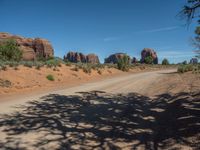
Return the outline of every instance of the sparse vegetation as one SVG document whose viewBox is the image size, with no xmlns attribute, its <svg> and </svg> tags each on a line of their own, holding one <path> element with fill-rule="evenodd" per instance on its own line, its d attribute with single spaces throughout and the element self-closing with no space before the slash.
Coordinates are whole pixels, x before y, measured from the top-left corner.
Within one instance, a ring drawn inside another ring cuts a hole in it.
<svg viewBox="0 0 200 150">
<path fill-rule="evenodd" d="M 119 70 L 125 71 L 129 71 L 129 57 L 126 55 L 124 55 L 123 58 L 119 59 L 118 63 L 117 61 L 117 66 Z"/>
<path fill-rule="evenodd" d="M 6 80 L 0 79 L 0 86 L 3 87 L 9 87 L 13 84 L 8 80 Z"/>
<path fill-rule="evenodd" d="M 200 74 L 200 64 L 196 65 L 195 65 L 193 69 L 193 73 L 198 74 Z"/>
<path fill-rule="evenodd" d="M 45 77 L 50 81 L 54 81 L 55 80 L 53 75 L 50 74 Z"/>
<path fill-rule="evenodd" d="M 24 66 L 27 67 L 32 68 L 34 66 L 34 62 L 30 61 L 26 61 L 25 63 L 24 61 Z"/>
<path fill-rule="evenodd" d="M 83 67 L 82 68 L 83 72 L 88 73 L 90 74 L 92 69 L 90 65 L 86 64 L 85 64 L 81 66 Z"/>
<path fill-rule="evenodd" d="M 7 70 L 7 66 L 5 65 L 1 65 L 0 68 L 0 70 L 6 71 Z"/>
<path fill-rule="evenodd" d="M 19 48 L 15 40 L 11 39 L 6 41 L 5 40 L 2 44 L 1 42 L 0 49 L 0 59 L 4 61 L 20 61 L 22 57 L 22 52 Z"/>
<path fill-rule="evenodd" d="M 150 56 L 149 56 L 145 58 L 144 62 L 147 64 L 153 64 L 153 58 Z"/>
<path fill-rule="evenodd" d="M 164 58 L 162 62 L 162 65 L 169 65 L 169 63 L 168 59 Z"/>
<path fill-rule="evenodd" d="M 72 71 L 79 71 L 79 69 L 76 65 L 74 68 L 71 68 Z"/>
<path fill-rule="evenodd" d="M 103 73 L 101 72 L 103 71 L 99 70 L 96 72 L 101 75 Z"/>
<path fill-rule="evenodd" d="M 184 73 L 189 71 L 193 71 L 194 69 L 194 65 L 190 64 L 186 65 L 183 65 L 183 64 L 179 66 L 178 69 L 179 74 L 180 73 Z"/>
</svg>

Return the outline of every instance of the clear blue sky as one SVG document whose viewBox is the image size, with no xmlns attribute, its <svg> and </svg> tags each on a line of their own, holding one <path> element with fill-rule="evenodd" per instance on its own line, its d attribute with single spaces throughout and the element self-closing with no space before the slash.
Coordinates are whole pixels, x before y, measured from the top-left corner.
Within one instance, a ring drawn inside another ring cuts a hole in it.
<svg viewBox="0 0 200 150">
<path fill-rule="evenodd" d="M 185 25 L 185 21 L 181 20 L 176 16 L 182 7 L 186 2 L 186 0 L 0 0 L 0 32 L 8 32 L 14 34 L 21 35 L 25 37 L 39 37 L 48 39 L 52 44 L 55 50 L 55 55 L 61 57 L 70 50 L 74 50 L 85 53 L 95 53 L 99 56 L 101 61 L 110 54 L 118 52 L 124 52 L 139 59 L 141 50 L 146 47 L 155 49 L 157 51 L 160 61 L 165 57 L 172 62 L 179 62 L 184 60 L 188 60 L 196 54 L 192 53 L 194 49 L 191 45 L 190 39 L 194 36 L 195 25 L 193 23 L 188 29 Z"/>
</svg>

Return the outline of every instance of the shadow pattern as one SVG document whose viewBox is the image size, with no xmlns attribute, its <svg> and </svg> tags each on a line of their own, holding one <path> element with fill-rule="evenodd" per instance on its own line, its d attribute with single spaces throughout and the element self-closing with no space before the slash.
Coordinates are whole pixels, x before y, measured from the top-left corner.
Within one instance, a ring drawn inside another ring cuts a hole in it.
<svg viewBox="0 0 200 150">
<path fill-rule="evenodd" d="M 63 95 L 50 95 L 43 97 L 38 101 L 33 101 L 24 106 L 18 106 L 23 110 L 9 114 L 0 116 L 0 129 L 1 133 L 0 144 L 0 149 L 13 150 L 19 149 L 23 150 L 30 149 L 87 149 L 110 149 L 114 150 L 123 149 L 146 149 L 150 150 L 165 149 L 200 149 L 200 93 L 196 93 L 192 95 L 187 93 L 181 93 L 174 95 L 164 94 L 160 95 L 153 99 L 134 93 L 130 93 L 125 95 L 121 94 L 109 94 L 102 91 L 92 91 L 90 92 L 81 92 L 74 95 L 67 96 Z"/>
</svg>

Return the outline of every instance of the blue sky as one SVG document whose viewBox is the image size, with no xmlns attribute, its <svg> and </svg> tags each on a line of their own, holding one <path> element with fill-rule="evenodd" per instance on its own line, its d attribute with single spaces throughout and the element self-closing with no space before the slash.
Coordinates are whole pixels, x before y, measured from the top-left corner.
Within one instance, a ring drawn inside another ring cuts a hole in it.
<svg viewBox="0 0 200 150">
<path fill-rule="evenodd" d="M 56 56 L 63 57 L 69 50 L 73 50 L 85 53 L 95 53 L 99 56 L 101 61 L 110 54 L 118 52 L 124 52 L 139 59 L 142 48 L 152 48 L 156 50 L 160 61 L 164 58 L 168 58 L 172 62 L 179 62 L 184 60 L 188 60 L 196 54 L 193 53 L 194 49 L 191 44 L 191 39 L 194 35 L 195 23 L 191 24 L 188 29 L 185 25 L 185 21 L 179 19 L 177 15 L 182 7 L 186 2 L 186 0 L 0 0 L 0 17 L 1 21 L 0 26 L 0 32 L 8 32 L 14 34 L 21 35 L 25 37 L 39 37 L 48 39 L 52 44 L 54 48 Z"/>
</svg>

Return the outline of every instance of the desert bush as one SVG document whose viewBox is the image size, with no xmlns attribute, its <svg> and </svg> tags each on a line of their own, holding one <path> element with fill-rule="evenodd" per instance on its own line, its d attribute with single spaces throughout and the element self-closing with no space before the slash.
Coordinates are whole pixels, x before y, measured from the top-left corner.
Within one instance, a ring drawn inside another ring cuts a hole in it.
<svg viewBox="0 0 200 150">
<path fill-rule="evenodd" d="M 76 65 L 74 68 L 71 68 L 72 71 L 79 71 L 79 69 Z"/>
<path fill-rule="evenodd" d="M 129 57 L 126 55 L 125 55 L 120 59 L 118 60 L 117 64 L 117 68 L 120 70 L 124 71 L 128 71 L 129 69 Z"/>
<path fill-rule="evenodd" d="M 45 77 L 50 81 L 54 81 L 55 80 L 53 75 L 50 74 Z"/>
<path fill-rule="evenodd" d="M 103 73 L 101 72 L 103 71 L 99 70 L 96 72 L 101 75 Z"/>
<path fill-rule="evenodd" d="M 0 59 L 6 61 L 6 60 L 11 61 L 20 61 L 22 57 L 22 52 L 19 48 L 19 47 L 14 39 L 9 39 L 11 40 L 8 40 L 4 42 L 0 45 Z"/>
<path fill-rule="evenodd" d="M 24 63 L 23 61 L 23 65 L 26 67 L 33 68 L 31 67 L 35 66 L 34 62 L 30 61 L 25 61 Z"/>
<path fill-rule="evenodd" d="M 20 69 L 16 66 L 15 65 L 14 70 L 18 70 Z"/>
<path fill-rule="evenodd" d="M 61 68 L 61 63 L 63 63 L 61 60 L 57 59 L 50 59 L 48 60 L 44 63 L 48 66 L 46 67 L 52 68 L 50 67 L 55 67 L 60 66 Z"/>
<path fill-rule="evenodd" d="M 105 65 L 104 63 L 104 67 L 110 68 L 114 68 L 118 69 L 117 64 L 106 63 Z"/>
<path fill-rule="evenodd" d="M 181 65 L 179 66 L 177 71 L 180 73 L 188 72 L 189 71 L 193 71 L 194 70 L 194 66 L 191 64 L 187 64 L 189 65 Z"/>
<path fill-rule="evenodd" d="M 71 62 L 66 62 L 65 65 L 67 66 L 71 66 L 72 65 Z"/>
<path fill-rule="evenodd" d="M 90 65 L 86 64 L 85 63 L 82 67 L 83 72 L 87 73 L 91 73 L 92 69 Z"/>
<path fill-rule="evenodd" d="M 145 58 L 144 61 L 146 64 L 153 64 L 153 58 L 150 56 L 149 56 Z"/>
<path fill-rule="evenodd" d="M 38 65 L 34 67 L 36 68 L 34 69 L 40 70 L 41 66 L 40 65 Z"/>
<path fill-rule="evenodd" d="M 195 65 L 193 69 L 193 73 L 197 74 L 198 73 L 199 75 L 200 71 L 200 64 L 196 65 Z"/>
<path fill-rule="evenodd" d="M 169 65 L 169 63 L 168 59 L 164 58 L 162 62 L 162 65 Z"/>
<path fill-rule="evenodd" d="M 61 71 L 56 67 L 55 68 L 54 66 L 53 71 Z"/>
<path fill-rule="evenodd" d="M 0 68 L 0 70 L 6 71 L 7 70 L 7 66 L 5 65 L 1 65 Z"/>
<path fill-rule="evenodd" d="M 40 68 L 44 66 L 46 64 L 44 62 L 34 61 L 34 63 L 35 69 L 40 70 Z"/>
<path fill-rule="evenodd" d="M 11 81 L 7 80 L 0 79 L 0 86 L 3 87 L 10 87 L 12 85 Z"/>
</svg>

